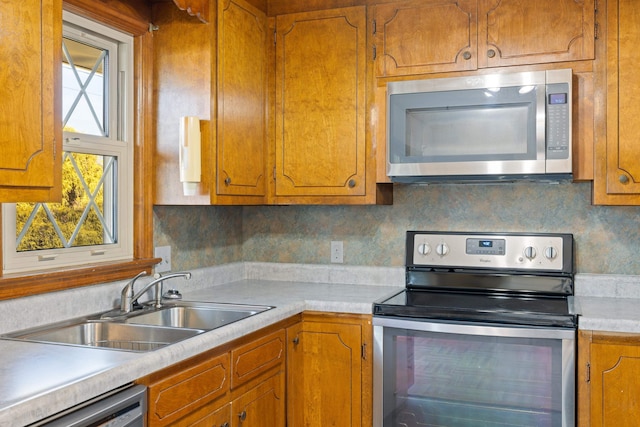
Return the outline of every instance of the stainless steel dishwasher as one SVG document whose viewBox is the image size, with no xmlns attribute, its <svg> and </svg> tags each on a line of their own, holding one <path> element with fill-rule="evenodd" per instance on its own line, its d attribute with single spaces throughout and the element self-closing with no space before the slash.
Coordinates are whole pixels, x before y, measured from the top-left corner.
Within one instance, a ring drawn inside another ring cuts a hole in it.
<svg viewBox="0 0 640 427">
<path fill-rule="evenodd" d="M 43 426 L 50 427 L 146 427 L 146 387 L 139 385 L 134 385 L 118 389 L 73 407 L 53 416 L 30 425 L 29 427 Z"/>
</svg>

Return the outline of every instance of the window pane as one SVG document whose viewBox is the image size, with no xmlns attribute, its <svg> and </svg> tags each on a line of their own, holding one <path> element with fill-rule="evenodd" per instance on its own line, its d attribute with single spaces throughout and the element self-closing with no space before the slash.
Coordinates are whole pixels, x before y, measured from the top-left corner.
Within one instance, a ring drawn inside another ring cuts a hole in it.
<svg viewBox="0 0 640 427">
<path fill-rule="evenodd" d="M 63 166 L 63 186 L 62 203 L 19 203 L 16 207 L 16 247 L 18 252 L 46 249 L 109 244 L 118 242 L 115 227 L 116 190 L 117 158 L 110 156 L 65 152 Z"/>
<path fill-rule="evenodd" d="M 63 38 L 63 60 L 62 69 L 63 91 L 63 130 L 99 136 L 109 136 L 106 128 L 105 105 L 107 92 L 105 74 L 107 69 L 108 51 L 72 40 L 68 38 Z"/>
</svg>

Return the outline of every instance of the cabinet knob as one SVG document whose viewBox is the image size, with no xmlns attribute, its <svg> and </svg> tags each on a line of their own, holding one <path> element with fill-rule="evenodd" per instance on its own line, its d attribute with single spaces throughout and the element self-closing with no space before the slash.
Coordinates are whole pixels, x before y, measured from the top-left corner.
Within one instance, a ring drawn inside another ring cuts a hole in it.
<svg viewBox="0 0 640 427">
<path fill-rule="evenodd" d="M 489 49 L 487 52 L 487 56 L 490 58 L 492 58 L 496 56 L 496 53 L 494 49 Z"/>
<path fill-rule="evenodd" d="M 470 52 L 469 51 L 465 51 L 463 54 L 463 58 L 466 60 L 467 60 L 471 59 L 471 55 L 472 56 Z"/>
<path fill-rule="evenodd" d="M 349 180 L 348 185 L 350 188 L 354 188 L 356 185 L 356 181 L 354 179 L 350 179 L 352 180 Z"/>
<path fill-rule="evenodd" d="M 623 184 L 627 184 L 629 182 L 629 178 L 625 175 L 620 175 L 619 178 L 619 182 Z"/>
<path fill-rule="evenodd" d="M 231 181 L 230 177 L 227 177 L 224 181 L 225 185 L 229 186 L 231 182 Z"/>
<path fill-rule="evenodd" d="M 247 415 L 246 412 L 247 411 L 242 411 L 242 412 L 238 414 L 238 416 L 241 422 L 245 420 Z"/>
<path fill-rule="evenodd" d="M 297 345 L 299 342 L 299 338 L 297 335 L 292 341 L 294 345 Z"/>
</svg>

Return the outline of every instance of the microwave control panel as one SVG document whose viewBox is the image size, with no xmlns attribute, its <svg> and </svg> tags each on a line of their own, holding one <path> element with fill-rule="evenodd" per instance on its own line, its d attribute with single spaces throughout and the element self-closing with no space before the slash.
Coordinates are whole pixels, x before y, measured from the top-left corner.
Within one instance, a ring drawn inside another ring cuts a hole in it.
<svg viewBox="0 0 640 427">
<path fill-rule="evenodd" d="M 546 150 L 548 159 L 565 159 L 569 158 L 569 153 L 571 137 L 569 133 L 571 128 L 571 122 L 570 106 L 571 100 L 569 96 L 569 89 L 567 83 L 546 84 Z"/>
</svg>

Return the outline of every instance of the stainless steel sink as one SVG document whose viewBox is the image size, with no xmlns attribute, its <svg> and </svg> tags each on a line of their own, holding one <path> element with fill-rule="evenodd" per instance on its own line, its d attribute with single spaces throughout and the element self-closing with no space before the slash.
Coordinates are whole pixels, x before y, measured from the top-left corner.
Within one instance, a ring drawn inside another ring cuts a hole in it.
<svg viewBox="0 0 640 427">
<path fill-rule="evenodd" d="M 174 303 L 153 311 L 131 316 L 124 321 L 128 324 L 138 324 L 151 325 L 176 328 L 187 328 L 211 330 L 254 315 L 273 308 L 269 306 L 264 306 L 237 304 L 193 302 L 182 301 Z"/>
<path fill-rule="evenodd" d="M 82 321 L 84 322 L 67 325 L 58 325 L 5 335 L 4 337 L 21 340 L 48 343 L 62 344 L 87 347 L 96 347 L 138 352 L 144 352 L 154 350 L 194 336 L 205 331 L 196 329 L 158 327 L 100 321 Z"/>
<path fill-rule="evenodd" d="M 159 309 L 150 305 L 139 311 L 124 313 L 117 310 L 39 327 L 3 335 L 2 338 L 27 341 L 140 352 L 151 351 L 248 317 L 273 308 L 269 306 L 198 302 L 179 301 L 168 303 Z"/>
</svg>

